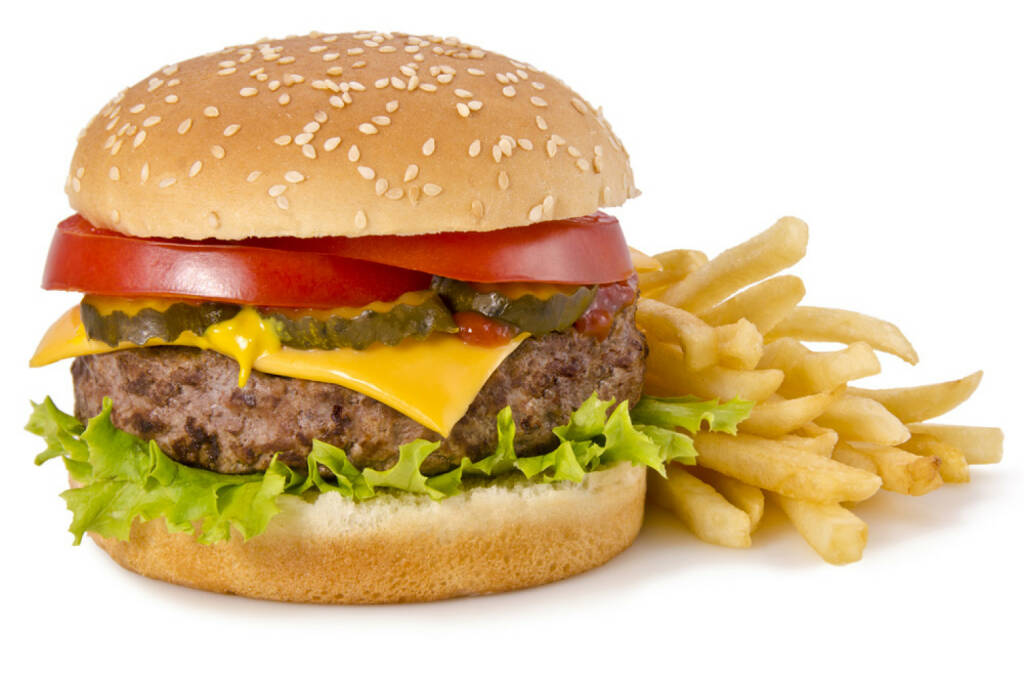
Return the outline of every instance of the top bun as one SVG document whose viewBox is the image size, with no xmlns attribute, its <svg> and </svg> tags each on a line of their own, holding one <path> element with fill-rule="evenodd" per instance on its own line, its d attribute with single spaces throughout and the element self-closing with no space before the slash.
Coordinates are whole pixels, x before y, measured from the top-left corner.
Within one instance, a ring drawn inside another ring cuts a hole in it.
<svg viewBox="0 0 1024 678">
<path fill-rule="evenodd" d="M 447 231 L 484 231 L 588 214 L 637 195 L 626 152 L 600 113 L 561 81 L 527 64 L 447 38 L 366 32 L 350 34 L 315 34 L 232 47 L 164 68 L 117 95 L 85 128 L 73 157 L 67 188 L 72 207 L 96 225 L 134 236 L 235 239 L 246 237 L 408 235 Z"/>
</svg>

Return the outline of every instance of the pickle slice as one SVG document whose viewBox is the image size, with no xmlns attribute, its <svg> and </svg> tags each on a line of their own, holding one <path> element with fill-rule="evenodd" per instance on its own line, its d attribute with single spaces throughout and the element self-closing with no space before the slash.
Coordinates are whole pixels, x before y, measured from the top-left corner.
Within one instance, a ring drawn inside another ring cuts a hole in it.
<svg viewBox="0 0 1024 678">
<path fill-rule="evenodd" d="M 172 342 L 187 330 L 201 336 L 208 327 L 231 318 L 238 314 L 242 307 L 238 305 L 216 302 L 187 303 L 181 302 L 173 303 L 162 308 L 142 308 L 132 315 L 118 309 L 106 314 L 102 313 L 98 304 L 91 303 L 88 296 L 81 302 L 81 318 L 89 338 L 99 340 L 113 347 L 125 342 L 141 345 L 153 337 Z"/>
<path fill-rule="evenodd" d="M 570 294 L 555 293 L 544 300 L 529 294 L 512 299 L 498 291 L 480 292 L 466 282 L 435 276 L 432 282 L 432 287 L 454 312 L 471 311 L 506 322 L 534 335 L 541 335 L 556 331 L 565 331 L 584 313 L 594 300 L 598 287 L 581 286 Z"/>
<path fill-rule="evenodd" d="M 284 312 L 261 309 L 260 314 L 271 322 L 283 345 L 300 349 L 325 349 L 344 348 L 363 349 L 377 342 L 394 345 L 411 336 L 423 338 L 434 332 L 456 333 L 458 329 L 448 309 L 436 295 L 432 295 L 417 305 L 399 304 L 386 311 L 366 310 L 353 317 L 310 315 L 296 316 L 295 312 Z"/>
</svg>

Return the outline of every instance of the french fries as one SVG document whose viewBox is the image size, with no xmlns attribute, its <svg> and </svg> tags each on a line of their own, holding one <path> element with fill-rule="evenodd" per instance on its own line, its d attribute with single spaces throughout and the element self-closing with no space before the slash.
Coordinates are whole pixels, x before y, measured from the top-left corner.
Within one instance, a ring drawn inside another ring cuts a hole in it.
<svg viewBox="0 0 1024 678">
<path fill-rule="evenodd" d="M 694 250 L 674 250 L 649 257 L 637 255 L 640 294 L 637 322 L 648 338 L 649 352 L 644 388 L 648 395 L 727 400 L 736 397 L 755 402 L 749 418 L 739 424 L 739 434 L 698 433 L 695 437 L 698 467 L 671 467 L 667 480 L 650 474 L 651 498 L 674 512 L 701 540 L 744 548 L 762 518 L 766 496 L 777 504 L 808 543 L 827 563 L 842 564 L 859 560 L 867 541 L 867 525 L 841 504 L 866 501 L 881 488 L 911 496 L 929 493 L 944 484 L 970 481 L 969 464 L 995 463 L 1001 459 L 1003 439 L 1000 429 L 929 423 L 971 397 L 981 380 L 980 372 L 955 381 L 905 388 L 869 389 L 849 387 L 847 383 L 882 371 L 875 351 L 890 353 L 913 365 L 919 360 L 913 345 L 893 323 L 847 310 L 799 305 L 806 293 L 803 281 L 794 275 L 775 275 L 802 258 L 807 242 L 806 224 L 786 217 L 754 238 L 711 259 Z M 812 350 L 801 342 L 846 343 L 841 350 Z"/>
<path fill-rule="evenodd" d="M 731 504 L 712 487 L 693 476 L 677 464 L 671 464 L 667 469 L 667 479 L 653 472 L 648 472 L 648 486 L 649 496 L 655 504 L 672 512 L 699 538 L 710 543 L 737 548 L 748 548 L 751 544 L 751 521 L 747 513 Z"/>
<path fill-rule="evenodd" d="M 878 390 L 850 388 L 847 393 L 872 399 L 880 403 L 895 416 L 905 423 L 919 422 L 943 415 L 968 399 L 980 384 L 983 372 L 979 371 L 958 380 L 921 386 Z"/>
<path fill-rule="evenodd" d="M 694 271 L 678 282 L 670 285 L 656 293 L 655 297 L 666 303 L 698 313 L 709 309 L 735 292 L 766 277 L 793 265 L 804 256 L 808 239 L 808 230 L 805 222 L 791 217 L 784 217 L 762 234 L 726 252 Z"/>
<path fill-rule="evenodd" d="M 772 498 L 780 507 L 810 546 L 827 562 L 838 565 L 851 563 L 860 560 L 867 541 L 868 531 L 867 525 L 853 513 L 837 504 L 818 504 L 772 493 Z"/>
<path fill-rule="evenodd" d="M 834 342 L 849 344 L 864 342 L 873 348 L 899 357 L 911 364 L 918 363 L 918 356 L 912 345 L 895 325 L 873 317 L 849 311 L 837 309 L 798 306 L 775 326 L 765 339 L 769 341 L 784 337 L 808 341 Z"/>
<path fill-rule="evenodd" d="M 698 464 L 740 480 L 745 483 L 784 495 L 820 503 L 834 503 L 850 501 L 862 501 L 876 493 L 882 483 L 876 474 L 853 468 L 829 459 L 803 453 L 777 441 L 744 434 L 700 433 L 694 438 L 698 453 Z"/>
<path fill-rule="evenodd" d="M 822 414 L 816 419 L 816 423 L 834 430 L 842 437 L 848 440 L 886 445 L 897 445 L 909 439 L 911 434 L 904 424 L 880 404 L 872 399 L 844 394 L 828 406 Z"/>
</svg>

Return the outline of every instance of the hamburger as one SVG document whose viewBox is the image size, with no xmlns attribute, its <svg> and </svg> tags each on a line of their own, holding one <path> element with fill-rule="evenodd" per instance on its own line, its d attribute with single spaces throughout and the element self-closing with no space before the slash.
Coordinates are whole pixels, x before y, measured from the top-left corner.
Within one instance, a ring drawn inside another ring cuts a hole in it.
<svg viewBox="0 0 1024 678">
<path fill-rule="evenodd" d="M 627 153 L 599 111 L 562 82 L 530 65 L 449 38 L 370 32 L 309 35 L 231 47 L 161 69 L 115 96 L 82 131 L 65 187 L 74 213 L 57 227 L 44 272 L 43 288 L 83 292 L 83 300 L 49 328 L 30 364 L 36 366 L 73 358 L 74 414 L 63 413 L 48 399 L 35 407 L 28 428 L 48 441 L 37 462 L 63 457 L 72 483 L 65 493 L 76 543 L 87 533 L 121 565 L 147 576 L 208 590 L 279 600 L 348 603 L 428 600 L 535 586 L 604 564 L 632 542 L 642 522 L 646 466 L 661 471 L 666 460 L 693 461 L 692 441 L 678 431 L 710 405 L 642 398 L 646 344 L 635 323 L 635 267 L 655 264 L 631 257 L 617 219 L 600 211 L 637 195 Z M 717 405 L 716 426 L 729 427 L 743 409 Z"/>
</svg>

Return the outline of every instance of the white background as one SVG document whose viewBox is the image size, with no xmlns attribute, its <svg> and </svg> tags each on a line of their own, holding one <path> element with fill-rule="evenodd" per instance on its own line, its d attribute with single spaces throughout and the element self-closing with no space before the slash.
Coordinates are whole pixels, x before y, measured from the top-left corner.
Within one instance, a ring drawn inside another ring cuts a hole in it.
<svg viewBox="0 0 1024 678">
<path fill-rule="evenodd" d="M 2 403 L 6 482 L 0 496 L 4 529 L 2 674 L 45 673 L 63 666 L 88 674 L 268 673 L 326 671 L 341 675 L 367 668 L 382 672 L 637 674 L 645 665 L 665 674 L 851 675 L 859 671 L 1019 676 L 1022 587 L 1021 319 L 1024 158 L 1024 18 L 1015 2 L 702 3 L 410 2 L 290 2 L 20 4 L 5 15 L 2 190 L 6 241 L 2 248 L 6 319 Z M 1006 428 L 1006 462 L 973 470 L 973 482 L 914 499 L 884 493 L 857 510 L 872 528 L 864 561 L 840 569 L 823 564 L 779 516 L 769 517 L 749 551 L 734 551 L 701 544 L 661 515 L 652 515 L 634 547 L 605 567 L 563 583 L 514 594 L 425 605 L 367 608 L 291 606 L 210 595 L 154 582 L 123 572 L 90 543 L 73 549 L 59 492 L 65 482 L 59 466 L 32 467 L 40 441 L 21 431 L 30 400 L 52 393 L 65 408 L 71 405 L 67 364 L 29 372 L 25 364 L 41 333 L 74 298 L 37 289 L 51 228 L 69 212 L 62 189 L 76 133 L 112 94 L 161 66 L 217 47 L 315 29 L 330 31 L 377 29 L 453 35 L 550 70 L 601 106 L 630 151 L 642 196 L 616 211 L 634 244 L 650 251 L 684 246 L 714 253 L 754 234 L 789 213 L 811 225 L 809 256 L 796 270 L 808 284 L 806 303 L 855 309 L 899 322 L 923 358 L 913 370 L 883 355 L 884 373 L 868 385 L 923 383 L 987 369 L 979 394 L 947 420 Z"/>
</svg>

